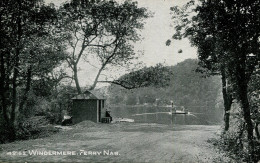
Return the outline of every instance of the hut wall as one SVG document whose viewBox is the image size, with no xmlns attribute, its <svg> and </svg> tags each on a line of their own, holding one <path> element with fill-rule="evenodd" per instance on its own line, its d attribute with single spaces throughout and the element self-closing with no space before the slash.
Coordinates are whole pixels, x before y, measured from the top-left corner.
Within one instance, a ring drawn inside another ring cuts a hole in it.
<svg viewBox="0 0 260 163">
<path fill-rule="evenodd" d="M 94 122 L 97 122 L 97 100 L 73 100 L 73 105 L 72 112 L 73 124 L 78 123 L 85 120 L 90 120 Z"/>
<path fill-rule="evenodd" d="M 101 106 L 101 118 L 105 117 L 106 113 L 106 110 L 104 106 L 104 100 L 100 100 Z"/>
</svg>

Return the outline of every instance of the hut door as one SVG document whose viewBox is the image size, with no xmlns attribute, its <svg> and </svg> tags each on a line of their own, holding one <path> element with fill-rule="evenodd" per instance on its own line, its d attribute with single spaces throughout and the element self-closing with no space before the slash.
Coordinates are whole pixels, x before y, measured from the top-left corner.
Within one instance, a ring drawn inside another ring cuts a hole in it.
<svg viewBox="0 0 260 163">
<path fill-rule="evenodd" d="M 102 100 L 97 100 L 99 101 L 98 104 L 99 105 L 98 108 L 98 117 L 99 117 L 98 121 L 101 122 L 101 108 L 102 102 L 101 104 Z"/>
</svg>

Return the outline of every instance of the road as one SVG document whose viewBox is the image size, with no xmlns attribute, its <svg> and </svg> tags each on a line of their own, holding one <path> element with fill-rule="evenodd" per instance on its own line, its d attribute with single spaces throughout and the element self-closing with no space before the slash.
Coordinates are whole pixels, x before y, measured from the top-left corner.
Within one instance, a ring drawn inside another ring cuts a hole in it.
<svg viewBox="0 0 260 163">
<path fill-rule="evenodd" d="M 125 123 L 111 124 L 95 124 L 91 122 L 85 122 L 76 126 L 68 127 L 60 132 L 49 137 L 39 139 L 20 141 L 0 145 L 0 162 L 8 161 L 23 162 L 107 162 L 212 162 L 222 157 L 216 151 L 211 144 L 207 142 L 207 139 L 216 137 L 215 133 L 219 128 L 219 126 L 174 126 L 158 124 Z M 18 154 L 13 152 L 20 152 Z"/>
</svg>

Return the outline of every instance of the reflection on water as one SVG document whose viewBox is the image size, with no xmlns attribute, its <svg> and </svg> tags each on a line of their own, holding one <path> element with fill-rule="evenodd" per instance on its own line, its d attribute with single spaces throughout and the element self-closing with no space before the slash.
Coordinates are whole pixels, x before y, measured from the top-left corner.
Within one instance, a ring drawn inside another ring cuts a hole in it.
<svg viewBox="0 0 260 163">
<path fill-rule="evenodd" d="M 204 114 L 200 114 L 189 112 L 189 114 L 171 114 L 171 107 L 166 107 L 146 106 L 118 106 L 116 107 L 112 107 L 110 108 L 112 116 L 114 117 L 123 118 L 130 118 L 135 120 L 135 122 L 140 123 L 152 123 L 171 124 L 192 125 L 205 125 L 209 124 L 206 117 L 208 117 Z"/>
</svg>

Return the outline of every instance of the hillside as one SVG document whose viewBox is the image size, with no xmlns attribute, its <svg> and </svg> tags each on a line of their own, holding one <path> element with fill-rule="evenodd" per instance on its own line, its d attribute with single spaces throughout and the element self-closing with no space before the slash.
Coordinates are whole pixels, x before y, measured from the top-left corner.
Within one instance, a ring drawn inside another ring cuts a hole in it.
<svg viewBox="0 0 260 163">
<path fill-rule="evenodd" d="M 191 112 L 198 113 L 204 113 L 213 121 L 220 121 L 222 117 L 222 108 L 223 106 L 221 97 L 221 84 L 220 77 L 216 76 L 209 77 L 205 78 L 203 74 L 195 72 L 197 66 L 198 60 L 188 59 L 174 66 L 167 67 L 173 73 L 170 79 L 170 85 L 166 87 L 154 87 L 152 86 L 138 89 L 128 90 L 116 85 L 111 85 L 108 89 L 108 98 L 107 102 L 111 105 L 139 105 L 143 104 L 147 105 L 170 105 L 172 100 L 177 107 L 183 106 Z"/>
</svg>

